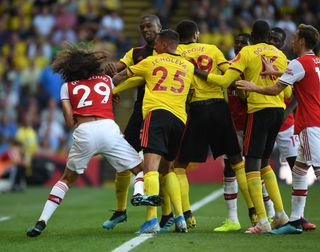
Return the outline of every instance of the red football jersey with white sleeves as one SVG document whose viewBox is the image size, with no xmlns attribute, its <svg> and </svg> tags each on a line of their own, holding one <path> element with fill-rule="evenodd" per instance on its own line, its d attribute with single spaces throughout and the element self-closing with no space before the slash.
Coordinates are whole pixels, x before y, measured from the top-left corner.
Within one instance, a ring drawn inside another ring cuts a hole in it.
<svg viewBox="0 0 320 252">
<path fill-rule="evenodd" d="M 95 75 L 91 76 L 88 80 L 81 80 L 64 83 L 61 89 L 61 100 L 69 99 L 73 110 L 73 115 L 92 116 L 97 116 L 109 119 L 114 119 L 113 109 L 112 102 L 112 90 L 114 87 L 111 77 L 107 75 L 101 74 L 103 75 Z"/>
<path fill-rule="evenodd" d="M 303 129 L 307 127 L 320 127 L 320 58 L 316 56 L 311 52 L 310 52 L 296 59 L 291 61 L 288 66 L 285 73 L 280 77 L 280 82 L 287 84 L 294 85 L 294 90 L 298 103 L 295 115 L 295 133 L 297 134 Z"/>
</svg>

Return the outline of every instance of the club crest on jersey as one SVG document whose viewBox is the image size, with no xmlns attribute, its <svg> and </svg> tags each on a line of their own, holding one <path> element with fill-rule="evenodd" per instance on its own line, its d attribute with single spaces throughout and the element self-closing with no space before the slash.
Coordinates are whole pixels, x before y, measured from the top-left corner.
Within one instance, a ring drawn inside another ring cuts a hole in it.
<svg viewBox="0 0 320 252">
<path fill-rule="evenodd" d="M 240 61 L 241 55 L 242 54 L 238 53 L 235 58 L 231 60 L 231 63 L 234 62 L 238 61 L 239 59 Z"/>
</svg>

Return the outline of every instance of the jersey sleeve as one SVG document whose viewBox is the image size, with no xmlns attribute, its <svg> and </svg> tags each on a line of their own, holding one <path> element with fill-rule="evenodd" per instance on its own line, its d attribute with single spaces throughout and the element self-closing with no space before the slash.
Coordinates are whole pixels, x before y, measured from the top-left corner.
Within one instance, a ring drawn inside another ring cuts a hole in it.
<svg viewBox="0 0 320 252">
<path fill-rule="evenodd" d="M 145 59 L 136 64 L 129 67 L 127 73 L 129 77 L 134 76 L 140 76 L 144 77 L 146 73 L 146 69 L 150 69 L 150 63 L 149 65 L 150 59 L 152 57 L 149 57 Z"/>
<path fill-rule="evenodd" d="M 60 99 L 63 100 L 69 100 L 68 85 L 68 83 L 64 83 L 61 87 L 60 94 Z"/>
<path fill-rule="evenodd" d="M 120 59 L 120 62 L 124 63 L 127 67 L 134 65 L 133 56 L 133 48 L 131 49 L 125 54 L 123 58 Z"/>
<path fill-rule="evenodd" d="M 305 71 L 302 65 L 299 61 L 295 59 L 290 62 L 284 74 L 280 77 L 279 81 L 283 83 L 288 85 L 288 84 L 292 85 L 296 82 L 301 80 L 305 75 Z"/>
<path fill-rule="evenodd" d="M 230 64 L 229 69 L 234 69 L 242 73 L 245 69 L 247 64 L 247 57 L 248 53 L 246 49 L 247 48 L 243 48 L 233 60 L 231 62 L 231 66 Z"/>
<path fill-rule="evenodd" d="M 229 64 L 229 63 L 226 59 L 222 52 L 217 48 L 216 47 L 215 59 L 217 63 L 218 68 L 220 69 L 220 67 L 224 66 L 222 65 L 228 66 Z"/>
</svg>

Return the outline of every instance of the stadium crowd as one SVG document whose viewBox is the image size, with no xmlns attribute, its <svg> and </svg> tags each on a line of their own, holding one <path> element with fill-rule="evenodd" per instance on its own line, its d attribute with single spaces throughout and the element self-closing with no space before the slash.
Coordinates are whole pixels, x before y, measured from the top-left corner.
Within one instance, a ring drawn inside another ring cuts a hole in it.
<svg viewBox="0 0 320 252">
<path fill-rule="evenodd" d="M 24 151 L 24 161 L 19 163 L 27 168 L 26 172 L 29 176 L 31 172 L 30 166 L 33 156 L 37 154 L 44 155 L 51 155 L 59 153 L 66 154 L 71 144 L 71 131 L 65 125 L 62 110 L 60 104 L 60 88 L 63 82 L 59 75 L 53 73 L 50 65 L 63 41 L 92 43 L 95 49 L 105 49 L 114 53 L 114 59 L 119 59 L 133 46 L 123 32 L 125 25 L 121 16 L 121 1 L 75 1 L 71 0 L 67 1 L 2 1 L 0 8 L 0 53 L 1 57 L 0 72 L 1 91 L 0 100 L 0 142 L 2 152 L 10 147 L 10 139 L 16 139 L 22 143 Z M 310 24 L 319 28 L 320 10 L 316 1 L 270 1 L 266 0 L 254 1 L 227 1 L 191 0 L 190 17 L 197 22 L 201 33 L 200 42 L 216 45 L 225 54 L 226 58 L 233 58 L 233 35 L 244 32 L 250 33 L 253 21 L 259 18 L 267 20 L 270 26 L 277 26 L 285 30 L 289 42 L 296 29 L 297 24 L 301 23 Z M 155 1 L 158 6 L 177 6 L 179 1 Z M 286 44 L 283 50 L 289 58 L 293 58 L 290 42 Z M 171 20 L 167 17 L 173 13 L 168 10 L 162 20 Z"/>
</svg>

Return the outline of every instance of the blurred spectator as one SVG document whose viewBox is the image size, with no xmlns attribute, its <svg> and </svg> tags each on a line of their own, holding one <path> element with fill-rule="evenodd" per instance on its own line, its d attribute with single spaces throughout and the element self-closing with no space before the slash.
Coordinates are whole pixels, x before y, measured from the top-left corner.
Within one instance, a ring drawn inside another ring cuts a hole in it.
<svg viewBox="0 0 320 252">
<path fill-rule="evenodd" d="M 41 121 L 40 127 L 38 133 L 40 145 L 41 149 L 45 149 L 52 153 L 53 154 L 57 152 L 61 146 L 61 143 L 64 142 L 65 138 L 65 133 L 63 128 L 61 124 L 54 118 L 55 114 L 55 110 L 49 110 L 47 116 L 46 120 Z"/>
<path fill-rule="evenodd" d="M 30 62 L 28 66 L 21 71 L 21 88 L 27 88 L 28 91 L 26 91 L 26 89 L 24 89 L 27 94 L 31 95 L 35 95 L 38 89 L 40 75 L 42 70 L 41 66 L 37 65 L 36 65 L 35 61 L 36 61 L 34 58 L 29 61 Z"/>
<path fill-rule="evenodd" d="M 18 129 L 16 136 L 17 140 L 22 143 L 25 153 L 26 173 L 27 177 L 31 175 L 32 171 L 31 166 L 30 168 L 32 158 L 35 154 L 38 148 L 37 132 L 33 129 L 32 124 L 31 118 L 30 114 L 22 114 L 21 117 L 21 121 L 20 119 L 21 124 Z"/>
<path fill-rule="evenodd" d="M 98 32 L 98 36 L 109 41 L 116 43 L 123 40 L 123 36 L 122 32 L 124 27 L 124 24 L 122 19 L 119 15 L 117 11 L 108 11 L 107 9 L 106 14 L 102 18 L 100 25 L 99 31 Z"/>
<path fill-rule="evenodd" d="M 65 123 L 65 122 L 62 110 L 58 107 L 56 100 L 52 97 L 50 97 L 48 101 L 47 107 L 41 112 L 40 120 L 41 122 L 48 121 L 50 116 L 52 116 L 54 121 L 55 121 L 63 127 Z"/>
<path fill-rule="evenodd" d="M 179 0 L 154 0 L 154 8 L 157 16 L 159 17 L 163 28 L 169 28 L 169 20 L 171 16 L 173 16 L 177 8 L 178 8 Z"/>
<path fill-rule="evenodd" d="M 59 4 L 57 8 L 57 13 L 55 19 L 55 28 L 60 29 L 65 29 L 67 25 L 67 27 L 68 29 L 72 29 L 76 26 L 77 22 L 77 17 L 74 9 L 69 7 L 71 6 L 67 4 Z"/>
<path fill-rule="evenodd" d="M 0 154 L 0 192 L 9 191 L 21 191 L 25 188 L 24 175 L 24 168 L 25 162 L 24 157 L 23 148 L 22 144 L 18 141 L 12 139 L 7 146 Z"/>
<path fill-rule="evenodd" d="M 276 9 L 274 5 L 270 3 L 272 2 L 271 1 L 265 0 L 259 0 L 254 4 L 253 9 L 254 17 L 257 19 L 261 19 L 265 20 L 270 24 L 268 25 L 273 26 L 274 20 L 276 13 Z"/>
<path fill-rule="evenodd" d="M 10 118 L 10 117 L 7 113 L 3 113 L 1 117 L 0 124 L 0 136 L 3 141 L 7 141 L 10 139 L 14 139 L 16 135 L 17 129 L 17 125 L 14 118 Z"/>
<path fill-rule="evenodd" d="M 60 90 L 63 83 L 63 82 L 59 74 L 55 73 L 53 73 L 51 66 L 47 65 L 43 70 L 40 76 L 40 77 L 39 81 L 43 88 L 49 95 L 55 98 L 58 103 L 60 100 Z"/>
<path fill-rule="evenodd" d="M 49 6 L 45 5 L 40 9 L 40 12 L 36 14 L 33 20 L 33 24 L 36 32 L 39 36 L 49 36 L 55 24 L 55 19 L 53 15 L 51 14 L 51 10 Z"/>
</svg>

